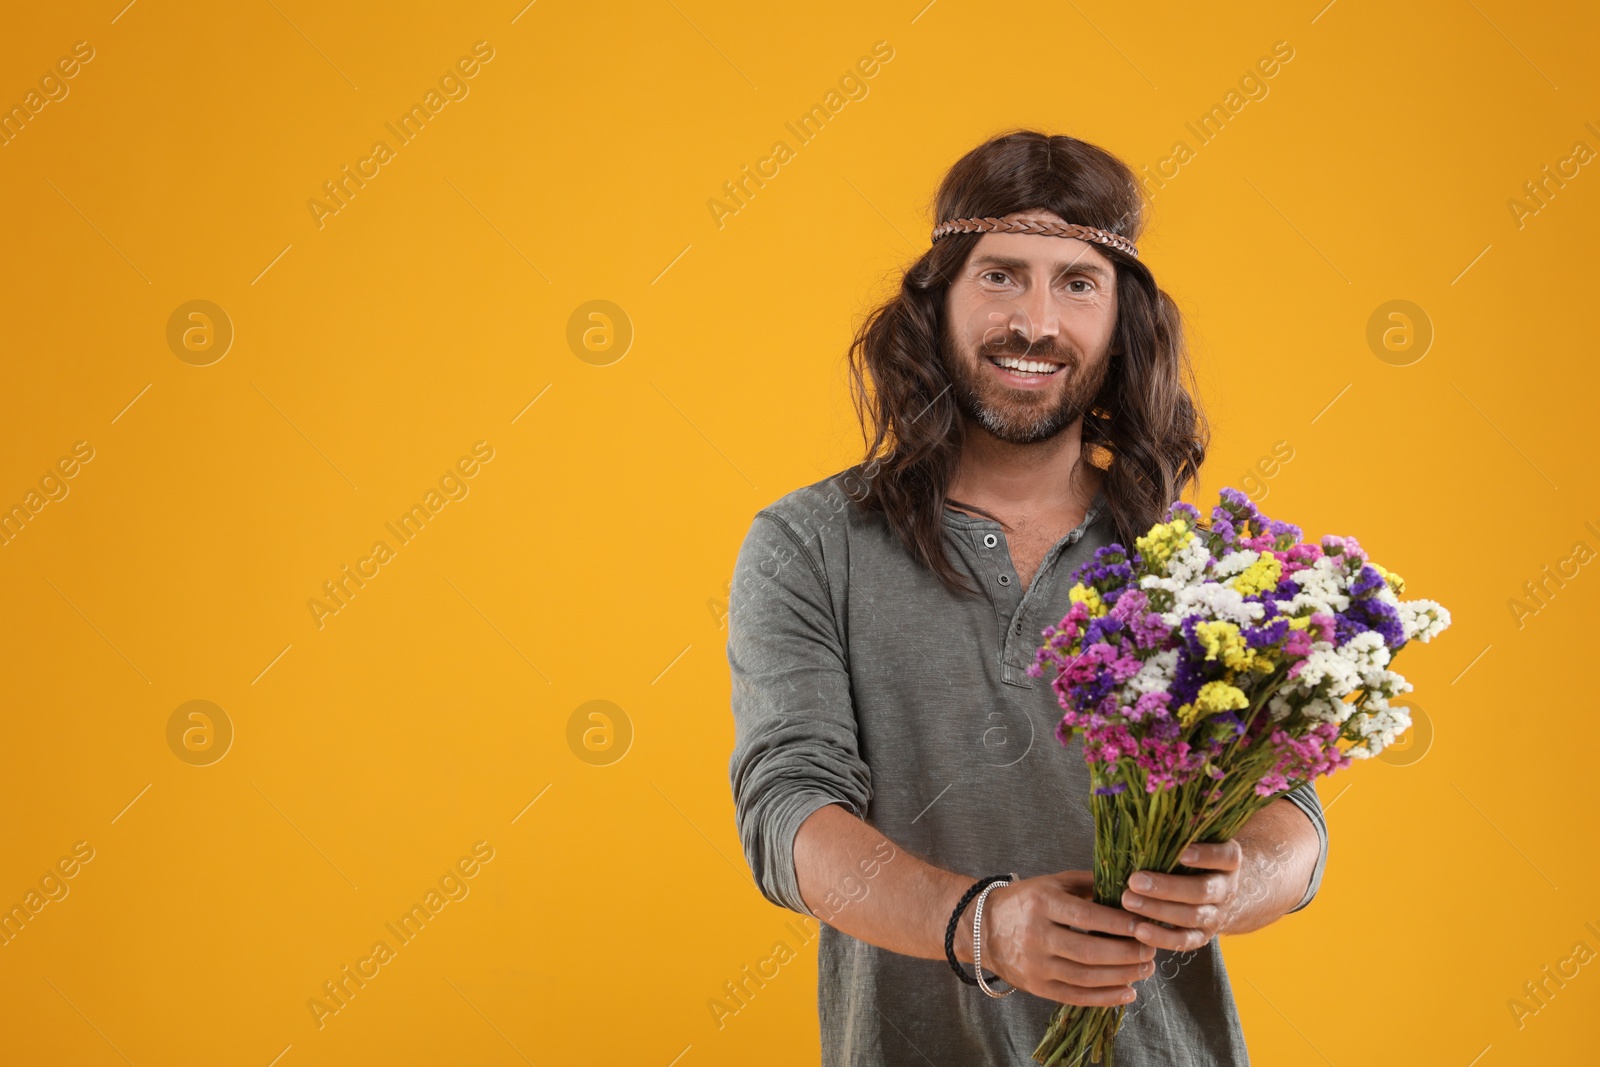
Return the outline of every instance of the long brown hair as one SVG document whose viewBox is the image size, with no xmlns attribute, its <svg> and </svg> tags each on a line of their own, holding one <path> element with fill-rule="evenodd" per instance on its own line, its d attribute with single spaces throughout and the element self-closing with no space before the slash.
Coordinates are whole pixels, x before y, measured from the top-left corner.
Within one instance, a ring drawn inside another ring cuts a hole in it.
<svg viewBox="0 0 1600 1067">
<path fill-rule="evenodd" d="M 904 272 L 898 293 L 866 316 L 848 351 L 852 399 L 866 445 L 865 469 L 873 472 L 858 503 L 884 514 L 891 529 L 916 560 L 929 567 L 951 590 L 974 592 L 946 556 L 942 518 L 965 427 L 941 356 L 947 291 L 982 234 L 954 234 L 937 242 Z M 1198 477 L 1209 440 L 1208 423 L 1188 387 L 1192 378 L 1179 310 L 1141 261 L 1111 247 L 1095 245 L 1116 267 L 1118 314 L 1106 380 L 1082 422 L 1083 455 L 1104 472 L 1102 485 L 1118 541 L 1130 547 Z M 1101 227 L 1136 241 L 1144 227 L 1144 203 L 1130 167 L 1103 149 L 1071 137 L 1018 129 L 990 140 L 964 155 L 946 174 L 936 196 L 936 222 L 959 217 L 1000 217 L 1016 211 L 1045 209 L 1070 222 Z"/>
</svg>

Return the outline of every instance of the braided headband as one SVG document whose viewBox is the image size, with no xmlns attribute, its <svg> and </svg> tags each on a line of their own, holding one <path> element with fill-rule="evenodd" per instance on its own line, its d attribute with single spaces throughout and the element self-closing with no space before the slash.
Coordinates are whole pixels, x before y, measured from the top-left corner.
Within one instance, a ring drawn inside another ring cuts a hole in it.
<svg viewBox="0 0 1600 1067">
<path fill-rule="evenodd" d="M 1033 220 L 1009 217 L 959 218 L 940 223 L 932 232 L 932 241 L 936 242 L 946 236 L 956 233 L 983 233 L 994 232 L 1021 233 L 1074 238 L 1115 248 L 1137 259 L 1138 251 L 1134 243 L 1122 236 L 1103 229 L 1076 224 Z"/>
</svg>

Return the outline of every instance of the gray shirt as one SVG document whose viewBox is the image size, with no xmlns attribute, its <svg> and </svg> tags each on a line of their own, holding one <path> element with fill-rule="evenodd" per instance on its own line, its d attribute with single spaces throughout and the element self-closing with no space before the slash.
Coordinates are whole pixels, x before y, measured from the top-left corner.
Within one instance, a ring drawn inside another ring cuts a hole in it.
<svg viewBox="0 0 1600 1067">
<path fill-rule="evenodd" d="M 869 822 L 898 846 L 937 866 L 974 877 L 1016 871 L 1021 877 L 1092 868 L 1093 826 L 1088 811 L 1089 777 L 1077 738 L 1065 750 L 1053 733 L 1062 713 L 1047 680 L 1026 675 L 1044 628 L 1067 614 L 1071 570 L 1115 537 L 1103 496 L 1097 496 L 1084 521 L 1049 550 L 1026 591 L 1020 586 L 1000 524 L 947 509 L 943 519 L 948 555 L 983 595 L 958 597 L 910 557 L 879 515 L 857 506 L 866 484 L 855 468 L 789 494 L 757 514 L 738 554 L 730 603 L 728 647 L 736 737 L 730 768 L 739 835 L 757 885 L 771 902 L 811 916 L 798 890 L 792 847 L 798 827 L 815 809 L 836 802 Z M 819 1015 L 824 1066 L 1028 1064 L 1056 1003 L 1023 991 L 999 1001 L 958 980 L 944 960 L 919 959 L 880 949 L 823 924 L 819 940 Z M 1249 1061 L 1220 947 L 1215 939 L 1197 952 L 1158 952 L 1156 974 L 1140 983 L 1118 1039 L 1116 1067 L 1245 1065 Z M 1288 795 L 1317 826 L 1320 849 L 1303 908 L 1318 889 L 1327 855 L 1327 829 L 1315 791 L 1307 786 Z M 870 861 L 839 895 L 844 908 L 870 891 L 881 865 Z"/>
</svg>

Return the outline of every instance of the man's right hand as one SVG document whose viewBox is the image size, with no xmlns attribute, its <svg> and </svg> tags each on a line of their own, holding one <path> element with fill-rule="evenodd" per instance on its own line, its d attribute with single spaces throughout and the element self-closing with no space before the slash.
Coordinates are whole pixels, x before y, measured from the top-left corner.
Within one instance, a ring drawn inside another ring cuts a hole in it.
<svg viewBox="0 0 1600 1067">
<path fill-rule="evenodd" d="M 1067 871 L 1020 880 L 993 890 L 985 901 L 982 961 L 985 970 L 1028 992 L 1060 1003 L 1087 1006 L 1114 1006 L 1132 1002 L 1137 996 L 1131 984 L 1153 974 L 1155 949 L 1131 937 L 1140 919 L 1124 910 L 1094 903 L 1091 872 Z M 971 905 L 961 924 L 966 932 L 966 957 L 970 963 Z"/>
</svg>

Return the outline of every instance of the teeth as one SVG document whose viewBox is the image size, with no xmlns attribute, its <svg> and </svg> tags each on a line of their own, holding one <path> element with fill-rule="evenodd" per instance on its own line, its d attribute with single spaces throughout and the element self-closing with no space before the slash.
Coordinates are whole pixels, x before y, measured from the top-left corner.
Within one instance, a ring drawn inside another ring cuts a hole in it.
<svg viewBox="0 0 1600 1067">
<path fill-rule="evenodd" d="M 1026 373 L 1041 374 L 1049 374 L 1058 369 L 1058 364 L 1016 358 L 1007 356 L 1001 356 L 994 359 L 996 363 L 1006 368 Z"/>
</svg>

